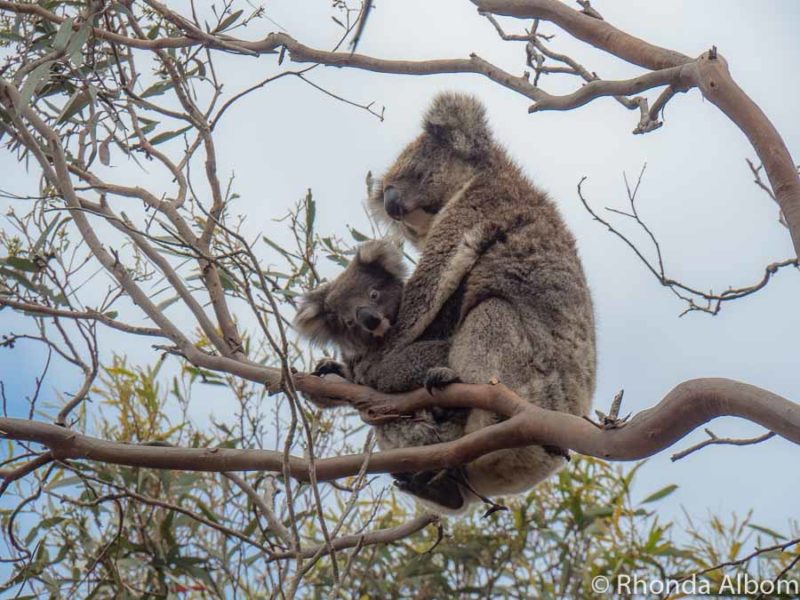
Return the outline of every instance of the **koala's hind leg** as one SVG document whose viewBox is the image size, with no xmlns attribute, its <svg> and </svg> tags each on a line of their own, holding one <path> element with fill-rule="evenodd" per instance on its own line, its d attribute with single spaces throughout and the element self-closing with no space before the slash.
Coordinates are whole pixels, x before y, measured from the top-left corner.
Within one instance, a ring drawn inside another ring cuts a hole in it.
<svg viewBox="0 0 800 600">
<path fill-rule="evenodd" d="M 470 496 L 474 496 L 488 506 L 484 516 L 488 516 L 498 511 L 509 510 L 504 506 L 497 503 L 475 490 L 467 478 L 466 471 L 463 467 L 457 467 L 436 472 L 432 471 L 428 472 L 400 474 L 393 475 L 395 479 L 395 487 L 420 499 L 455 512 L 460 512 L 470 504 Z"/>
<path fill-rule="evenodd" d="M 447 471 L 429 471 L 418 473 L 405 473 L 393 474 L 395 486 L 400 490 L 414 496 L 423 501 L 451 511 L 459 511 L 466 506 L 461 489 L 456 479 L 450 477 Z"/>
<path fill-rule="evenodd" d="M 548 330 L 531 318 L 523 320 L 515 309 L 506 301 L 494 298 L 483 301 L 469 312 L 453 339 L 448 365 L 467 383 L 486 383 L 495 377 L 526 400 L 547 408 L 556 408 L 553 390 L 559 387 L 558 372 L 553 369 L 554 358 Z M 485 455 L 466 465 L 467 478 L 477 492 L 485 496 L 491 496 L 518 493 L 529 489 L 553 473 L 566 463 L 565 459 L 536 445 L 520 448 L 496 451 Z M 466 426 L 466 434 L 499 422 L 498 416 L 491 412 L 475 409 L 470 412 Z"/>
</svg>

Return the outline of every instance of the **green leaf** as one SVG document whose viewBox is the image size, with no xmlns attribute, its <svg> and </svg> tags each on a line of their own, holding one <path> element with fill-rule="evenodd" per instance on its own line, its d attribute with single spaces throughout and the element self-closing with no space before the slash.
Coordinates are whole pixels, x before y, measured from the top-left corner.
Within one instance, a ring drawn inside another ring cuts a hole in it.
<svg viewBox="0 0 800 600">
<path fill-rule="evenodd" d="M 181 129 L 173 131 L 163 132 L 153 137 L 150 141 L 150 145 L 157 145 L 181 135 L 191 129 L 191 126 L 188 126 Z"/>
<path fill-rule="evenodd" d="M 62 293 L 54 295 L 52 291 L 43 286 L 34 284 L 27 279 L 21 272 L 0 267 L 0 276 L 8 277 L 15 280 L 21 285 L 27 289 L 50 299 L 57 304 L 62 305 L 67 305 L 66 300 Z"/>
<path fill-rule="evenodd" d="M 227 291 L 236 291 L 238 288 L 235 281 L 228 272 L 221 268 L 218 272 L 223 289 Z"/>
<path fill-rule="evenodd" d="M 610 506 L 595 506 L 584 511 L 584 518 L 588 520 L 592 520 L 597 518 L 601 518 L 610 517 L 614 513 L 614 508 Z"/>
<path fill-rule="evenodd" d="M 1 262 L 15 269 L 23 271 L 36 273 L 40 270 L 36 263 L 28 259 L 17 257 L 8 257 L 0 260 Z"/>
<path fill-rule="evenodd" d="M 41 84 L 45 83 L 49 79 L 50 67 L 54 61 L 51 60 L 44 63 L 35 68 L 27 77 L 22 87 L 20 92 L 23 104 L 30 104 L 35 90 Z"/>
<path fill-rule="evenodd" d="M 339 256 L 331 255 L 326 255 L 326 258 L 336 263 L 341 266 L 346 268 L 349 264 L 348 261 Z"/>
<path fill-rule="evenodd" d="M 66 53 L 68 56 L 70 61 L 77 67 L 81 67 L 83 64 L 83 56 L 81 50 L 87 41 L 91 28 L 90 22 L 87 22 L 82 24 L 76 35 L 71 38 L 66 48 Z"/>
<path fill-rule="evenodd" d="M 202 500 L 192 497 L 192 499 L 202 514 L 209 520 L 215 523 L 219 523 L 219 520 L 216 514 L 211 511 L 210 509 Z"/>
<path fill-rule="evenodd" d="M 786 539 L 785 536 L 775 531 L 765 527 L 753 524 L 748 524 L 748 527 L 757 531 L 763 533 L 772 537 L 776 539 Z"/>
<path fill-rule="evenodd" d="M 157 305 L 157 308 L 161 311 L 165 310 L 165 309 L 179 300 L 179 296 L 174 296 L 170 298 L 161 302 Z"/>
<path fill-rule="evenodd" d="M 108 311 L 102 314 L 105 316 L 111 319 L 116 319 L 118 316 L 118 311 Z"/>
<path fill-rule="evenodd" d="M 57 50 L 65 50 L 68 42 L 71 35 L 74 22 L 74 19 L 71 17 L 64 20 L 60 26 L 52 43 L 52 47 Z"/>
<path fill-rule="evenodd" d="M 68 120 L 72 117 L 77 114 L 90 103 L 91 97 L 85 90 L 77 90 L 64 106 L 58 117 L 57 122 L 62 123 Z"/>
<path fill-rule="evenodd" d="M 142 98 L 146 98 L 163 94 L 165 92 L 175 86 L 171 80 L 167 80 L 165 81 L 161 81 L 147 88 L 141 95 Z"/>
<path fill-rule="evenodd" d="M 643 504 L 653 502 L 660 500 L 674 492 L 678 487 L 676 484 L 670 484 L 647 497 L 640 503 Z"/>
<path fill-rule="evenodd" d="M 354 228 L 350 227 L 349 230 L 351 234 L 355 241 L 359 242 L 363 242 L 369 240 L 370 238 L 364 234 Z"/>
<path fill-rule="evenodd" d="M 41 234 L 34 245 L 32 249 L 32 253 L 38 253 L 43 247 L 45 242 L 55 228 L 67 221 L 61 222 L 60 217 L 57 216 L 53 221 L 52 220 Z"/>
<path fill-rule="evenodd" d="M 14 42 L 19 42 L 24 40 L 24 38 L 15 33 L 11 31 L 0 31 L 0 40 L 6 40 Z"/>
<path fill-rule="evenodd" d="M 309 189 L 305 198 L 306 208 L 306 235 L 308 239 L 313 238 L 313 234 L 316 212 L 316 204 L 313 198 L 311 189 Z"/>
<path fill-rule="evenodd" d="M 240 9 L 232 13 L 222 20 L 219 25 L 214 32 L 222 32 L 235 23 L 244 11 Z"/>
</svg>

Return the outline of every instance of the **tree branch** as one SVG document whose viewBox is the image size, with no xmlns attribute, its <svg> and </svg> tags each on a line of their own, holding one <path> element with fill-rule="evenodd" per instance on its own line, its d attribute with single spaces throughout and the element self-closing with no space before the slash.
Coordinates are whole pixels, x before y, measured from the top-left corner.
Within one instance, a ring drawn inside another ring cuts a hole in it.
<svg viewBox="0 0 800 600">
<path fill-rule="evenodd" d="M 708 100 L 714 104 L 739 127 L 753 146 L 764 167 L 777 200 L 788 223 L 796 255 L 800 259 L 800 179 L 790 154 L 781 136 L 763 112 L 736 83 L 731 77 L 726 60 L 713 48 L 695 61 L 694 83 Z M 593 18 L 571 8 L 558 0 L 471 0 L 481 12 L 524 18 L 542 19 L 554 23 L 578 39 L 636 65 L 656 71 L 692 63 L 693 59 L 680 53 L 653 45 L 614 27 L 605 21 Z"/>
<path fill-rule="evenodd" d="M 408 522 L 396 527 L 377 530 L 370 532 L 339 537 L 332 540 L 333 549 L 337 551 L 350 548 L 389 543 L 405 538 L 416 533 L 431 524 L 439 521 L 439 516 L 431 514 L 427 514 L 415 518 Z M 331 552 L 326 544 L 304 549 L 301 553 L 304 558 L 311 558 L 317 555 L 324 555 Z M 293 558 L 298 554 L 292 551 L 273 555 L 269 561 Z"/>
<path fill-rule="evenodd" d="M 63 310 L 40 304 L 13 300 L 6 297 L 0 297 L 0 307 L 5 306 L 21 311 L 44 316 L 58 317 L 76 320 L 92 320 L 97 321 L 117 330 L 138 335 L 158 337 L 167 337 L 160 329 L 131 325 L 121 322 L 95 310 L 77 311 Z"/>
<path fill-rule="evenodd" d="M 711 378 L 691 380 L 678 385 L 657 405 L 636 415 L 621 428 L 602 430 L 579 416 L 544 409 L 528 403 L 501 384 L 454 384 L 433 396 L 423 389 L 403 394 L 389 395 L 349 383 L 327 383 L 324 379 L 308 375 L 296 374 L 293 381 L 297 389 L 313 396 L 339 397 L 384 419 L 396 418 L 400 415 L 431 406 L 484 408 L 510 418 L 500 423 L 480 430 L 452 442 L 427 446 L 398 449 L 372 454 L 365 471 L 371 473 L 408 472 L 447 468 L 464 464 L 495 450 L 533 445 L 553 445 L 582 454 L 617 461 L 640 460 L 667 448 L 701 425 L 719 416 L 737 416 L 758 424 L 795 443 L 800 445 L 800 406 L 778 395 L 758 387 L 728 379 Z M 131 466 L 209 472 L 234 471 L 283 471 L 283 453 L 278 451 L 149 447 L 104 441 L 53 425 L 20 419 L 2 418 L 0 430 L 7 439 L 40 443 L 48 447 L 56 459 L 86 459 Z M 320 481 L 355 475 L 363 466 L 365 454 L 316 459 L 316 477 Z M 307 481 L 310 475 L 309 461 L 299 457 L 288 457 L 288 472 L 292 477 Z"/>
<path fill-rule="evenodd" d="M 568 110 L 582 106 L 598 98 L 606 96 L 623 96 L 640 93 L 651 88 L 667 85 L 674 85 L 678 87 L 687 87 L 691 79 L 691 70 L 687 64 L 679 66 L 652 72 L 632 79 L 619 81 L 607 80 L 596 80 L 589 82 L 573 93 L 562 96 L 547 95 L 529 108 L 528 113 L 538 112 L 546 110 Z"/>
</svg>

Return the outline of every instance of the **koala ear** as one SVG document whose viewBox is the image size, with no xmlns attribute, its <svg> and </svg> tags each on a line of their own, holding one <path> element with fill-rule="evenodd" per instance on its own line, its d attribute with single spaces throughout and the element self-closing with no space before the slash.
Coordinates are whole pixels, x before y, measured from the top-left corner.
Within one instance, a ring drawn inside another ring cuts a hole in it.
<svg viewBox="0 0 800 600">
<path fill-rule="evenodd" d="M 360 266 L 375 266 L 380 268 L 396 279 L 404 279 L 407 272 L 402 253 L 397 246 L 387 240 L 372 240 L 359 245 L 354 261 Z"/>
<path fill-rule="evenodd" d="M 445 92 L 436 96 L 424 117 L 423 126 L 424 130 L 438 141 L 449 146 L 458 154 L 470 160 L 481 160 L 487 156 L 491 147 L 491 134 L 488 125 L 484 106 L 474 96 L 452 92 Z"/>
<path fill-rule="evenodd" d="M 313 342 L 320 343 L 325 343 L 331 336 L 328 325 L 327 312 L 325 304 L 325 300 L 330 288 L 330 284 L 326 283 L 303 295 L 301 300 L 300 307 L 294 319 L 294 327 L 299 333 Z"/>
</svg>

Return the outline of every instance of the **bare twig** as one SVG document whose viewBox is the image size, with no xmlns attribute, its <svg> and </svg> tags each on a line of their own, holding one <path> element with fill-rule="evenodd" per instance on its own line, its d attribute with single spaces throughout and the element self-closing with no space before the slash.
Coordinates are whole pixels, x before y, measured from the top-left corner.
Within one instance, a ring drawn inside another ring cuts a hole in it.
<svg viewBox="0 0 800 600">
<path fill-rule="evenodd" d="M 670 458 L 672 462 L 676 462 L 697 451 L 711 445 L 727 445 L 744 446 L 758 444 L 774 437 L 775 432 L 768 432 L 756 437 L 743 439 L 729 438 L 719 438 L 708 428 L 703 429 L 709 437 L 705 440 L 697 444 L 679 452 L 673 454 Z"/>
</svg>

